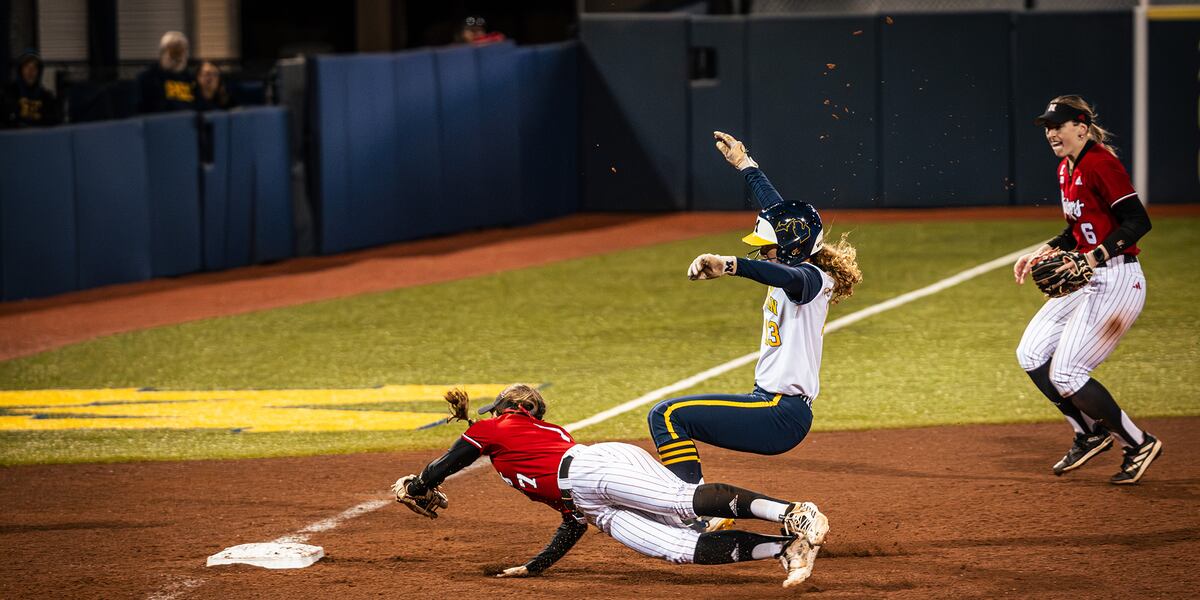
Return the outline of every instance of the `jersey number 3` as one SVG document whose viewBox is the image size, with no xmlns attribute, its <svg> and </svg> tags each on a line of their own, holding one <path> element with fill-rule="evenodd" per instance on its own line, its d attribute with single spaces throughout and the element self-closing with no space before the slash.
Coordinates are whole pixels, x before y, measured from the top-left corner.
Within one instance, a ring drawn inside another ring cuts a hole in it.
<svg viewBox="0 0 1200 600">
<path fill-rule="evenodd" d="M 778 325 L 773 321 L 768 320 L 765 324 L 766 330 L 766 342 L 768 346 L 774 347 L 778 347 L 782 344 L 779 334 Z"/>
</svg>

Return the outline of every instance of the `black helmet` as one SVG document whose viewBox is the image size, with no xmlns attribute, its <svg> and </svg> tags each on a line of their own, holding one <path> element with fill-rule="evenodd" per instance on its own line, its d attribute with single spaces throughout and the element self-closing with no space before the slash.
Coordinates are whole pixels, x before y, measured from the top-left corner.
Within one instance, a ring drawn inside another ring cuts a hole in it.
<svg viewBox="0 0 1200 600">
<path fill-rule="evenodd" d="M 744 242 L 752 246 L 760 247 L 774 245 L 779 246 L 778 257 L 781 262 L 790 265 L 798 265 L 820 250 L 823 236 L 823 228 L 819 214 L 811 204 L 797 201 L 785 201 L 762 210 L 759 215 L 754 232 L 742 238 Z"/>
</svg>

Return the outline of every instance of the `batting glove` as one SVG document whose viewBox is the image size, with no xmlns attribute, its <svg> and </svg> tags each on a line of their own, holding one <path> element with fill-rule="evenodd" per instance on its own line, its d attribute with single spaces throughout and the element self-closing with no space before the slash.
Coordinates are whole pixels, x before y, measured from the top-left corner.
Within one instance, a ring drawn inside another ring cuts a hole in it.
<svg viewBox="0 0 1200 600">
<path fill-rule="evenodd" d="M 716 148 L 725 158 L 729 163 L 739 170 L 743 170 L 752 167 L 758 167 L 758 164 L 749 156 L 745 145 L 734 137 L 726 133 L 714 130 L 713 134 L 716 141 Z"/>
<path fill-rule="evenodd" d="M 690 280 L 697 280 L 714 279 L 726 275 L 732 275 L 736 273 L 737 265 L 737 257 L 709 254 L 702 254 L 695 258 L 688 269 L 687 275 Z"/>
</svg>

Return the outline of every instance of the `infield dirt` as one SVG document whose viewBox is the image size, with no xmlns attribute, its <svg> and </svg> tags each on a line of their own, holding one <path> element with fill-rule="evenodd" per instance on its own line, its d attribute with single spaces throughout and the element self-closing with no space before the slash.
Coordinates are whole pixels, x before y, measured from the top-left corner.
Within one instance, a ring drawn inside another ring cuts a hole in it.
<svg viewBox="0 0 1200 600">
<path fill-rule="evenodd" d="M 2 470 L 0 540 L 7 556 L 0 564 L 0 597 L 111 598 L 377 598 L 864 598 L 1030 598 L 1186 598 L 1200 589 L 1200 510 L 1199 417 L 1145 422 L 1165 442 L 1164 454 L 1138 486 L 1118 487 L 1106 483 L 1120 462 L 1119 451 L 1106 452 L 1075 473 L 1055 478 L 1049 468 L 1070 443 L 1070 430 L 1063 424 L 946 427 L 929 429 L 817 433 L 788 454 L 767 458 L 703 447 L 707 477 L 788 498 L 814 500 L 830 518 L 831 531 L 812 578 L 798 590 L 782 590 L 783 569 L 773 560 L 722 566 L 673 565 L 637 555 L 593 528 L 565 558 L 541 578 L 501 581 L 483 576 L 486 566 L 515 566 L 541 550 L 559 524 L 557 514 L 511 490 L 486 466 L 447 483 L 451 506 L 434 522 L 394 504 L 349 521 L 308 541 L 323 546 L 328 557 L 305 570 L 273 571 L 247 566 L 204 567 L 206 556 L 235 544 L 272 540 L 372 498 L 386 498 L 386 487 L 398 476 L 417 471 L 438 452 L 220 461 L 17 467 Z M 766 522 L 741 521 L 740 527 L 770 533 Z"/>
<path fill-rule="evenodd" d="M 399 476 L 420 470 L 438 451 L 253 460 L 0 467 L 0 598 L 314 598 L 641 598 L 994 598 L 1186 598 L 1200 590 L 1200 460 L 1200 417 L 1143 421 L 1165 444 L 1164 454 L 1139 486 L 1117 487 L 1106 483 L 1120 461 L 1119 451 L 1109 451 L 1075 473 L 1056 479 L 1049 470 L 1071 441 L 1065 424 L 973 426 L 812 434 L 799 448 L 781 456 L 761 457 L 702 447 L 707 477 L 790 499 L 816 501 L 831 519 L 831 532 L 811 580 L 797 590 L 782 590 L 783 571 L 774 560 L 723 566 L 672 565 L 642 557 L 593 529 L 546 577 L 500 581 L 482 575 L 488 567 L 517 565 L 542 549 L 559 522 L 556 514 L 510 490 L 486 467 L 449 482 L 451 505 L 442 518 L 429 522 L 394 504 L 310 537 L 328 557 L 304 570 L 274 571 L 242 566 L 205 568 L 205 557 L 231 545 L 274 540 L 371 498 L 387 498 L 386 487 Z M 661 241 L 664 230 L 681 231 L 673 240 L 749 224 L 750 214 L 584 219 L 483 235 L 491 242 L 478 249 L 447 253 L 442 239 L 339 256 L 95 290 L 43 300 L 0 305 L 0 358 L 9 358 L 122 331 L 462 277 L 570 258 L 545 252 L 547 236 L 585 236 L 562 246 L 584 255 Z M 995 210 L 991 218 L 1050 218 L 1055 209 Z M 985 218 L 983 211 L 938 211 L 946 218 Z M 739 526 L 769 533 L 765 522 L 741 522 Z M 1197 213 L 1194 205 L 1179 208 L 1180 215 Z"/>
</svg>

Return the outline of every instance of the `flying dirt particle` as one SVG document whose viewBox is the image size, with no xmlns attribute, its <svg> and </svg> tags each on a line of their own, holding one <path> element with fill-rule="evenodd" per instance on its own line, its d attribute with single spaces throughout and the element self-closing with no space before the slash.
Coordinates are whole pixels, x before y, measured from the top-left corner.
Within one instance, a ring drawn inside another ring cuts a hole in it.
<svg viewBox="0 0 1200 600">
<path fill-rule="evenodd" d="M 894 24 L 894 20 L 893 18 L 889 16 L 885 16 L 885 23 L 888 25 L 892 25 Z"/>
<path fill-rule="evenodd" d="M 610 171 L 614 174 L 618 173 L 617 172 L 617 169 L 614 167 L 610 167 Z"/>
<path fill-rule="evenodd" d="M 826 65 L 827 69 L 832 70 L 836 69 L 836 63 L 827 63 Z"/>
<path fill-rule="evenodd" d="M 829 99 L 825 99 L 823 103 L 823 104 L 827 106 L 831 104 L 831 102 Z"/>
<path fill-rule="evenodd" d="M 833 119 L 838 120 L 840 119 L 839 115 L 835 113 L 832 113 L 831 115 Z"/>
<path fill-rule="evenodd" d="M 858 36 L 863 34 L 863 30 L 855 30 L 851 35 Z"/>
</svg>

